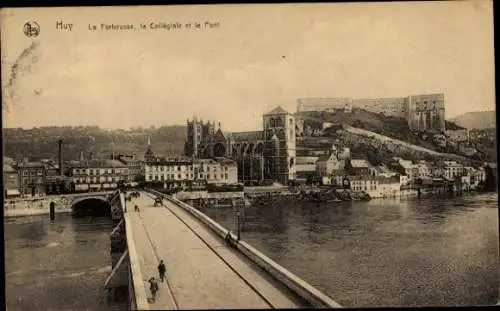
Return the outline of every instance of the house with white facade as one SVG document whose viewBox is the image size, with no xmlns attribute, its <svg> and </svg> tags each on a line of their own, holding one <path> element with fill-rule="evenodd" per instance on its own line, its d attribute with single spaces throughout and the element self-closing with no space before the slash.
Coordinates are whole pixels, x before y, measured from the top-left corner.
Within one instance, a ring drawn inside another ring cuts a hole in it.
<svg viewBox="0 0 500 311">
<path fill-rule="evenodd" d="M 464 173 L 464 169 L 463 165 L 458 163 L 455 161 L 443 161 L 443 171 L 444 175 L 443 177 L 447 180 L 455 180 L 456 177 L 461 177 Z"/>
<path fill-rule="evenodd" d="M 336 170 L 343 169 L 345 165 L 343 161 L 339 161 L 337 157 L 336 152 L 331 152 L 330 154 L 324 155 L 319 156 L 317 161 L 316 164 L 316 172 L 319 177 L 323 177 L 327 176 L 329 177 L 335 169 Z"/>
</svg>

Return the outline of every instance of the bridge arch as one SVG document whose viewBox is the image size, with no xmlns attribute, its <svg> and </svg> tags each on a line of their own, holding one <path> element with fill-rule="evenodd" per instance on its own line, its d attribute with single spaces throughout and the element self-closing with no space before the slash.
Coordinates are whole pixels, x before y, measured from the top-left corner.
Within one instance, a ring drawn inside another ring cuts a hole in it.
<svg viewBox="0 0 500 311">
<path fill-rule="evenodd" d="M 111 206 L 108 200 L 105 196 L 91 196 L 85 197 L 77 198 L 71 202 L 71 209 L 73 216 L 107 216 L 111 214 Z"/>
</svg>

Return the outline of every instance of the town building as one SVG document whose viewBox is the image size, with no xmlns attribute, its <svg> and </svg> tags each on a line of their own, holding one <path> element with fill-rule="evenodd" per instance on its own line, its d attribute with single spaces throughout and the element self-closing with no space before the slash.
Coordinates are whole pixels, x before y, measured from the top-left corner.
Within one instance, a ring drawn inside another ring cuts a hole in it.
<svg viewBox="0 0 500 311">
<path fill-rule="evenodd" d="M 376 192 L 378 188 L 380 178 L 368 175 L 357 175 L 355 176 L 351 175 L 347 177 L 349 181 L 351 191 L 356 192 L 364 192 L 370 194 L 371 197 Z"/>
<path fill-rule="evenodd" d="M 469 142 L 469 130 L 467 129 L 460 129 L 456 130 L 447 130 L 446 129 L 445 134 L 448 138 L 449 139 L 455 142 Z"/>
<path fill-rule="evenodd" d="M 372 192 L 371 197 L 393 198 L 401 196 L 400 195 L 401 180 L 400 175 L 394 175 L 390 177 L 382 176 L 378 176 L 378 186 L 375 192 Z"/>
<path fill-rule="evenodd" d="M 347 176 L 348 176 L 348 172 L 344 169 L 340 169 L 338 170 L 333 170 L 330 176 L 330 184 L 334 186 L 341 187 L 345 186 L 344 185 L 344 182 Z"/>
<path fill-rule="evenodd" d="M 297 157 L 296 160 L 296 180 L 299 181 L 303 181 L 303 182 L 307 181 L 308 176 L 315 176 L 316 174 L 316 164 L 318 160 L 319 157 L 315 156 L 303 156 L 301 157 Z"/>
<path fill-rule="evenodd" d="M 464 175 L 464 169 L 463 165 L 460 164 L 455 161 L 443 161 L 443 177 L 447 180 L 454 180 L 458 177 L 460 177 Z"/>
<path fill-rule="evenodd" d="M 144 169 L 142 165 L 142 161 L 134 154 L 132 155 L 118 155 L 115 159 L 121 162 L 128 167 L 128 174 L 126 180 L 129 183 L 137 182 L 138 181 L 142 181 L 144 174 Z M 148 153 L 148 159 L 151 159 L 151 157 L 147 151 L 145 152 Z M 152 154 L 151 148 L 148 148 L 149 152 Z"/>
<path fill-rule="evenodd" d="M 378 165 L 380 166 L 371 167 L 370 170 L 371 175 L 374 176 L 392 177 L 397 175 L 399 174 L 391 170 L 384 165 Z"/>
<path fill-rule="evenodd" d="M 476 189 L 479 185 L 481 183 L 485 181 L 486 179 L 486 173 L 484 168 L 482 167 L 477 168 L 471 167 L 464 167 L 464 174 L 469 177 L 470 188 L 472 189 Z"/>
<path fill-rule="evenodd" d="M 419 167 L 415 165 L 414 165 L 412 161 L 403 159 L 398 157 L 394 157 L 392 162 L 388 163 L 388 167 L 401 175 L 405 175 L 407 178 L 407 182 L 410 183 L 415 182 L 418 177 L 419 179 Z"/>
<path fill-rule="evenodd" d="M 70 161 L 69 163 L 70 167 L 69 174 L 74 185 L 75 192 L 92 191 L 104 191 L 116 189 L 120 183 L 124 183 L 129 175 L 127 166 L 118 160 L 106 159 L 90 159 L 82 161 Z"/>
<path fill-rule="evenodd" d="M 352 159 L 346 162 L 346 168 L 350 175 L 363 176 L 367 176 L 371 175 L 371 166 L 367 160 L 363 159 Z"/>
<path fill-rule="evenodd" d="M 238 165 L 239 180 L 248 181 L 270 179 L 285 184 L 296 178 L 296 148 L 295 117 L 279 106 L 263 115 L 263 130 L 247 132 L 223 132 L 219 124 L 216 130 L 214 122 L 203 123 L 195 118 L 187 121 L 187 140 L 185 146 L 185 156 L 197 158 L 211 158 L 226 157 L 235 160 Z"/>
<path fill-rule="evenodd" d="M 47 195 L 56 194 L 70 193 L 74 192 L 74 185 L 71 178 L 65 175 L 66 172 L 61 172 L 59 165 L 50 160 L 42 160 L 42 162 L 45 167 L 45 191 Z M 66 165 L 62 166 L 66 168 L 70 167 Z"/>
<path fill-rule="evenodd" d="M 194 159 L 190 157 L 182 156 L 176 157 L 158 158 L 153 161 L 145 161 L 145 181 L 148 183 L 161 183 L 164 189 L 204 189 L 208 183 L 223 184 L 232 184 L 237 183 L 238 179 L 237 164 L 233 160 L 219 157 L 211 159 Z"/>
<path fill-rule="evenodd" d="M 400 189 L 402 184 L 402 180 L 400 175 L 394 175 L 390 177 L 380 176 L 372 176 L 368 175 L 358 176 L 351 176 L 353 175 L 347 177 L 349 181 L 351 191 L 356 192 L 363 192 L 367 194 L 372 198 L 394 198 L 400 196 Z"/>
<path fill-rule="evenodd" d="M 25 158 L 22 162 L 18 164 L 17 168 L 19 181 L 19 190 L 22 196 L 29 196 L 36 197 L 45 195 L 45 180 L 46 172 L 44 164 L 40 162 L 30 162 Z"/>
<path fill-rule="evenodd" d="M 17 170 L 15 164 L 12 162 L 6 161 L 4 157 L 3 172 L 3 184 L 4 194 L 6 198 L 17 197 L 21 195 L 20 191 L 19 178 Z"/>
<path fill-rule="evenodd" d="M 431 178 L 433 177 L 432 170 L 429 165 L 429 164 L 424 161 L 419 161 L 419 162 L 413 165 L 414 171 L 413 169 L 414 173 L 416 168 L 416 173 L 414 177 L 414 178 L 419 179 L 417 178 L 424 179 Z"/>
<path fill-rule="evenodd" d="M 344 163 L 338 160 L 336 152 L 333 151 L 328 154 L 319 156 L 318 159 L 316 163 L 316 170 L 317 176 L 321 177 L 330 176 L 334 170 L 337 170 L 344 169 Z"/>
</svg>

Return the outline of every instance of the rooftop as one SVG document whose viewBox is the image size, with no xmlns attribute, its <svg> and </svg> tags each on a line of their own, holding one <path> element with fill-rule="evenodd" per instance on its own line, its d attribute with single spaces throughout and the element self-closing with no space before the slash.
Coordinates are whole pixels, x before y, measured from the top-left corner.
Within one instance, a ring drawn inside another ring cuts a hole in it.
<svg viewBox="0 0 500 311">
<path fill-rule="evenodd" d="M 42 168 L 45 166 L 40 162 L 22 162 L 17 165 L 21 168 Z"/>
<path fill-rule="evenodd" d="M 266 115 L 276 115 L 291 114 L 285 110 L 280 106 L 277 106 L 267 113 L 263 114 Z"/>
<path fill-rule="evenodd" d="M 5 162 L 3 168 L 5 173 L 12 173 L 16 172 L 16 169 L 10 164 L 5 164 Z"/>
<path fill-rule="evenodd" d="M 121 161 L 108 159 L 95 159 L 93 160 L 75 161 L 71 161 L 70 164 L 73 167 L 86 167 L 99 168 L 103 167 L 107 168 L 118 167 L 127 167 Z"/>
<path fill-rule="evenodd" d="M 262 131 L 249 131 L 245 132 L 235 132 L 229 133 L 229 135 L 233 141 L 249 141 L 260 140 L 264 140 L 264 132 Z"/>
<path fill-rule="evenodd" d="M 296 164 L 299 165 L 315 164 L 318 159 L 318 157 L 314 156 L 300 156 L 296 157 Z"/>
<path fill-rule="evenodd" d="M 367 160 L 363 159 L 351 159 L 351 166 L 354 168 L 367 168 L 371 167 Z"/>
</svg>

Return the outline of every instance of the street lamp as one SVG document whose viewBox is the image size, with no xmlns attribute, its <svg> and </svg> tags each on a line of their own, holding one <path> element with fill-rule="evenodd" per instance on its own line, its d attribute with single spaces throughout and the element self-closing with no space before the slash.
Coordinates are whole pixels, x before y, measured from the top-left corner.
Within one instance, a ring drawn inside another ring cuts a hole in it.
<svg viewBox="0 0 500 311">
<path fill-rule="evenodd" d="M 237 239 L 239 242 L 241 235 L 241 228 L 240 224 L 241 212 L 238 210 L 236 214 L 237 218 Z"/>
</svg>

